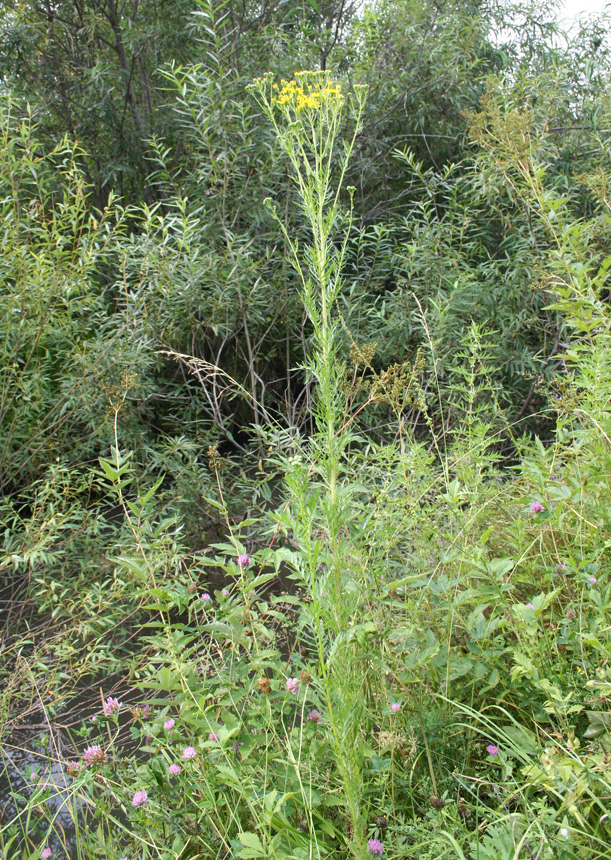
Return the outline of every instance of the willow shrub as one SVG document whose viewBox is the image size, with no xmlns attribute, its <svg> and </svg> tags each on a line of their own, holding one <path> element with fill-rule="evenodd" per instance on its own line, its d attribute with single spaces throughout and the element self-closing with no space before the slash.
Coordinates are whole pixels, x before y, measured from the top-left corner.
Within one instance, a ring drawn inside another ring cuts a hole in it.
<svg viewBox="0 0 611 860">
<path fill-rule="evenodd" d="M 104 310 L 100 288 L 93 280 L 94 273 L 105 257 L 116 231 L 121 229 L 121 211 L 112 204 L 100 221 L 88 211 L 86 182 L 78 164 L 80 151 L 65 138 L 52 151 L 44 152 L 37 141 L 31 120 L 20 117 L 12 104 L 3 99 L 0 118 L 0 157 L 2 164 L 2 205 L 0 216 L 2 255 L 1 290 L 2 314 L 2 381 L 0 415 L 0 485 L 4 494 L 38 477 L 47 464 L 76 446 L 81 457 L 92 451 L 89 438 L 82 441 L 85 428 L 98 421 L 105 407 L 100 389 L 100 359 L 94 336 L 103 324 Z"/>
</svg>

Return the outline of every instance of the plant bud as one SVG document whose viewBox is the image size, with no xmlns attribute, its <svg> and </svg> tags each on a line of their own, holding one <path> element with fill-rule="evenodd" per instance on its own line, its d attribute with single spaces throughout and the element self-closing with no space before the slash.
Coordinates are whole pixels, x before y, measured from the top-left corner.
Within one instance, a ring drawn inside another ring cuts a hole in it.
<svg viewBox="0 0 611 860">
<path fill-rule="evenodd" d="M 258 679 L 258 686 L 260 692 L 266 695 L 270 695 L 271 691 L 271 684 L 269 678 L 263 677 Z"/>
</svg>

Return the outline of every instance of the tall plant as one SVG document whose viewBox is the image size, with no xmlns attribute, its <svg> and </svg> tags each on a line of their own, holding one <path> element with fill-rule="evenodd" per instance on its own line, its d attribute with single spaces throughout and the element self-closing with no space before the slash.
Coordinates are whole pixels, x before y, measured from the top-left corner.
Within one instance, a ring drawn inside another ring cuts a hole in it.
<svg viewBox="0 0 611 860">
<path fill-rule="evenodd" d="M 334 241 L 343 216 L 339 200 L 346 170 L 353 149 L 365 100 L 365 88 L 357 87 L 347 106 L 340 85 L 326 72 L 301 72 L 291 81 L 274 84 L 269 76 L 256 81 L 253 92 L 272 124 L 281 147 L 291 162 L 300 207 L 310 231 L 310 242 L 302 250 L 278 216 L 271 200 L 266 201 L 284 233 L 293 263 L 301 283 L 303 305 L 313 328 L 313 350 L 306 363 L 307 370 L 318 386 L 314 408 L 318 432 L 314 462 L 326 485 L 327 497 L 325 506 L 331 545 L 334 549 L 334 562 L 341 522 L 341 463 L 348 435 L 339 431 L 346 406 L 342 392 L 343 370 L 338 359 L 340 317 L 335 306 L 342 286 L 341 272 L 345 259 L 349 230 L 345 228 L 339 247 Z M 355 114 L 356 121 L 352 135 L 339 154 L 338 140 L 346 107 Z M 336 597 L 339 630 L 345 621 L 342 605 L 341 569 L 334 563 Z M 348 189 L 351 201 L 354 189 Z"/>
<path fill-rule="evenodd" d="M 293 504 L 282 515 L 283 526 L 292 533 L 301 550 L 296 565 L 311 602 L 305 604 L 303 621 L 316 649 L 321 698 L 326 702 L 336 760 L 341 776 L 351 828 L 349 846 L 356 857 L 365 856 L 362 794 L 361 681 L 357 666 L 353 631 L 358 625 L 358 590 L 352 572 L 351 549 L 345 537 L 349 530 L 351 485 L 343 477 L 349 434 L 346 430 L 343 368 L 339 359 L 341 316 L 337 308 L 352 212 L 352 188 L 348 188 L 351 208 L 347 216 L 342 210 L 341 193 L 365 103 L 366 91 L 361 87 L 348 97 L 329 72 L 300 72 L 293 80 L 274 83 L 270 76 L 256 80 L 251 91 L 273 126 L 278 142 L 290 162 L 300 208 L 309 231 L 309 242 L 302 249 L 280 219 L 271 200 L 267 202 L 282 230 L 300 283 L 303 306 L 312 327 L 312 350 L 305 367 L 316 388 L 314 411 L 317 432 L 305 457 L 293 459 L 287 476 Z M 348 141 L 339 143 L 345 113 L 353 116 L 354 129 Z"/>
</svg>

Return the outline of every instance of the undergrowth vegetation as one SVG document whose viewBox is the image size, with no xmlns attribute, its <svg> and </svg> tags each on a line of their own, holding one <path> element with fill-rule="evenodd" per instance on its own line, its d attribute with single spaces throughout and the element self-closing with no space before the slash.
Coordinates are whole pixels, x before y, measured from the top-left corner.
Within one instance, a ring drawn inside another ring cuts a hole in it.
<svg viewBox="0 0 611 860">
<path fill-rule="evenodd" d="M 539 42 L 525 42 L 511 7 L 490 11 L 382 1 L 361 13 L 336 10 L 325 25 L 315 3 L 298 18 L 239 18 L 237 7 L 199 2 L 190 35 L 207 58 L 189 67 L 169 62 L 148 79 L 150 31 L 137 40 L 112 3 L 89 22 L 89 50 L 109 51 L 113 36 L 123 72 L 136 49 L 123 119 L 147 153 L 130 152 L 106 176 L 122 173 L 123 198 L 103 192 L 94 157 L 69 135 L 53 136 L 58 116 L 24 106 L 17 80 L 0 113 L 2 367 L 0 383 L 3 657 L 0 715 L 3 769 L 0 850 L 5 860 L 62 857 L 113 860 L 404 858 L 411 860 L 592 860 L 611 856 L 611 393 L 609 288 L 608 50 L 602 29 L 584 30 L 563 50 L 543 26 Z M 32 26 L 37 4 L 25 4 L 5 32 L 51 50 Z M 171 91 L 174 112 L 144 135 L 143 118 Z M 415 44 L 429 53 L 423 96 L 405 70 L 419 68 Z M 116 96 L 108 59 L 94 60 L 89 74 Z M 488 35 L 494 23 L 515 29 L 505 53 Z M 332 55 L 334 70 L 292 72 L 299 59 L 324 69 Z M 114 106 L 100 135 L 118 130 Z M 398 94 L 411 119 L 402 128 Z"/>
</svg>

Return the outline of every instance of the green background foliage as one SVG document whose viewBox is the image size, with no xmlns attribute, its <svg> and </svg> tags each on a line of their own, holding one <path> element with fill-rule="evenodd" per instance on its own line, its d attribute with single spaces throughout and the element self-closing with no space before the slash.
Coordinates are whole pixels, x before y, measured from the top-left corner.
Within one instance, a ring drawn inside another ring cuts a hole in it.
<svg viewBox="0 0 611 860">
<path fill-rule="evenodd" d="M 610 550 L 611 445 L 609 347 L 609 38 L 606 18 L 561 34 L 552 3 L 380 0 L 364 7 L 344 0 L 254 3 L 249 0 L 63 0 L 6 2 L 0 34 L 0 331 L 0 580 L 4 629 L 0 725 L 3 767 L 0 845 L 5 857 L 36 860 L 48 846 L 58 858 L 371 858 L 370 839 L 382 840 L 385 857 L 490 859 L 609 857 Z M 276 94 L 289 82 L 339 81 L 342 97 L 312 109 L 281 108 Z M 86 767 L 83 751 L 99 744 L 106 759 Z M 123 703 L 116 714 L 101 703 L 116 690 Z M 137 790 L 149 795 L 142 809 L 130 802 Z"/>
</svg>

